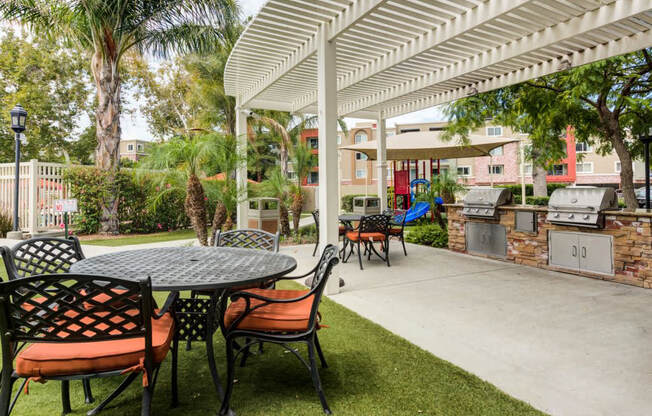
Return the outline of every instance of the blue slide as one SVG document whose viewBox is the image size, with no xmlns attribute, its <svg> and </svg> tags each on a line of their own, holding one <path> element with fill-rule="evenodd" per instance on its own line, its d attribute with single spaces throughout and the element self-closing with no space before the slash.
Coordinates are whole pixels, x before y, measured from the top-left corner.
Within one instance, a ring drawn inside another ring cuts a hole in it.
<svg viewBox="0 0 652 416">
<path fill-rule="evenodd" d="M 407 211 L 406 216 L 405 222 L 408 223 L 420 218 L 428 213 L 430 209 L 430 203 L 421 201 L 415 204 Z"/>
</svg>

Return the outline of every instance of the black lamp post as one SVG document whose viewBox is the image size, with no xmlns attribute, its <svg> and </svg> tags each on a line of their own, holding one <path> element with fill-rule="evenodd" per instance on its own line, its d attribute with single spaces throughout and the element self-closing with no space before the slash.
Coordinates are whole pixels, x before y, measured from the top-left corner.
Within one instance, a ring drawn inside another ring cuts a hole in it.
<svg viewBox="0 0 652 416">
<path fill-rule="evenodd" d="M 643 133 L 638 135 L 638 139 L 642 142 L 644 146 L 645 168 L 645 207 L 648 211 L 650 208 L 650 150 L 649 148 L 652 141 L 652 127 L 648 130 L 647 134 Z"/>
<path fill-rule="evenodd" d="M 11 119 L 11 127 L 15 134 L 15 183 L 14 206 L 13 231 L 19 231 L 19 190 L 20 168 L 20 136 L 25 130 L 27 115 L 26 111 L 19 103 L 10 111 Z"/>
</svg>

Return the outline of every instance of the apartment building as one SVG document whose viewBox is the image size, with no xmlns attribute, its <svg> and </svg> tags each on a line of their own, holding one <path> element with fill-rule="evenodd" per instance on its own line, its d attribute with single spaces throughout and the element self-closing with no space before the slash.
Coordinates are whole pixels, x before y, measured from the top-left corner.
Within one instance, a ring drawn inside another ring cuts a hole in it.
<svg viewBox="0 0 652 416">
<path fill-rule="evenodd" d="M 133 139 L 129 140 L 122 139 L 120 143 L 119 156 L 120 159 L 128 159 L 134 161 L 134 162 L 139 160 L 147 155 L 147 147 L 149 146 L 149 142 L 142 140 Z"/>
<path fill-rule="evenodd" d="M 515 133 L 511 129 L 488 122 L 485 126 L 471 132 L 472 135 L 500 138 L 513 138 L 523 140 L 494 149 L 490 156 L 484 157 L 453 159 L 443 159 L 439 161 L 439 170 L 455 172 L 460 182 L 468 185 L 517 184 L 521 182 L 520 150 L 521 142 L 525 147 L 530 145 L 527 136 Z M 620 187 L 620 163 L 616 154 L 601 155 L 590 145 L 576 141 L 571 127 L 561 139 L 565 141 L 566 157 L 552 165 L 548 171 L 547 182 Z M 347 150 L 340 150 L 340 173 L 342 194 L 376 193 L 376 186 L 378 173 L 375 161 L 368 160 L 364 154 Z M 438 173 L 436 160 L 431 165 L 430 160 L 395 161 L 389 161 L 387 170 L 388 186 L 392 186 L 392 167 L 406 169 L 409 162 L 410 179 L 429 177 Z M 346 135 L 340 131 L 338 135 L 338 145 L 348 145 L 377 139 L 377 127 L 375 122 L 362 122 L 355 125 Z M 386 129 L 388 137 L 403 133 L 422 131 L 443 131 L 448 122 L 432 122 L 428 123 L 398 124 Z M 318 143 L 318 129 L 309 129 L 302 133 L 302 139 L 317 155 Z M 635 182 L 644 183 L 644 170 L 642 161 L 636 161 L 634 165 Z M 304 185 L 313 186 L 318 185 L 318 168 L 314 168 Z M 532 183 L 532 165 L 526 162 L 524 167 L 526 183 Z"/>
</svg>

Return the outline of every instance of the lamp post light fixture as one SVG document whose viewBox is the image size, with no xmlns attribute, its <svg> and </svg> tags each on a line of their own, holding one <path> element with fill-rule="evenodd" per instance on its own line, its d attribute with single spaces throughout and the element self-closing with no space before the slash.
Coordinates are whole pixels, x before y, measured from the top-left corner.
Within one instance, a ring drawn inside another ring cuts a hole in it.
<svg viewBox="0 0 652 416">
<path fill-rule="evenodd" d="M 15 134 L 15 181 L 14 204 L 13 232 L 19 232 L 19 190 L 20 168 L 20 138 L 26 127 L 27 112 L 19 103 L 10 111 L 11 119 L 11 127 Z"/>
<path fill-rule="evenodd" d="M 647 134 L 643 133 L 638 135 L 638 139 L 642 142 L 644 146 L 645 174 L 645 207 L 648 211 L 650 208 L 650 146 L 650 142 L 652 142 L 652 127 L 650 127 Z"/>
</svg>

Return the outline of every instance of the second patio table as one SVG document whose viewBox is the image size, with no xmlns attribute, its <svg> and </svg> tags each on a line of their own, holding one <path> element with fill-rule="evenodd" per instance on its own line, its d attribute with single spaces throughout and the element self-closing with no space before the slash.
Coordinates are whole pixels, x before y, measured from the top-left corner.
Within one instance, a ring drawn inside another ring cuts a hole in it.
<svg viewBox="0 0 652 416">
<path fill-rule="evenodd" d="M 176 291 L 197 290 L 213 292 L 206 331 L 206 343 L 209 367 L 218 393 L 221 399 L 223 394 L 215 361 L 212 342 L 214 319 L 218 300 L 223 291 L 233 287 L 240 287 L 258 283 L 286 275 L 296 269 L 297 263 L 295 259 L 289 256 L 260 250 L 220 247 L 164 247 L 111 253 L 88 258 L 75 263 L 71 268 L 72 273 L 92 274 L 136 280 L 150 277 L 153 291 Z"/>
</svg>

